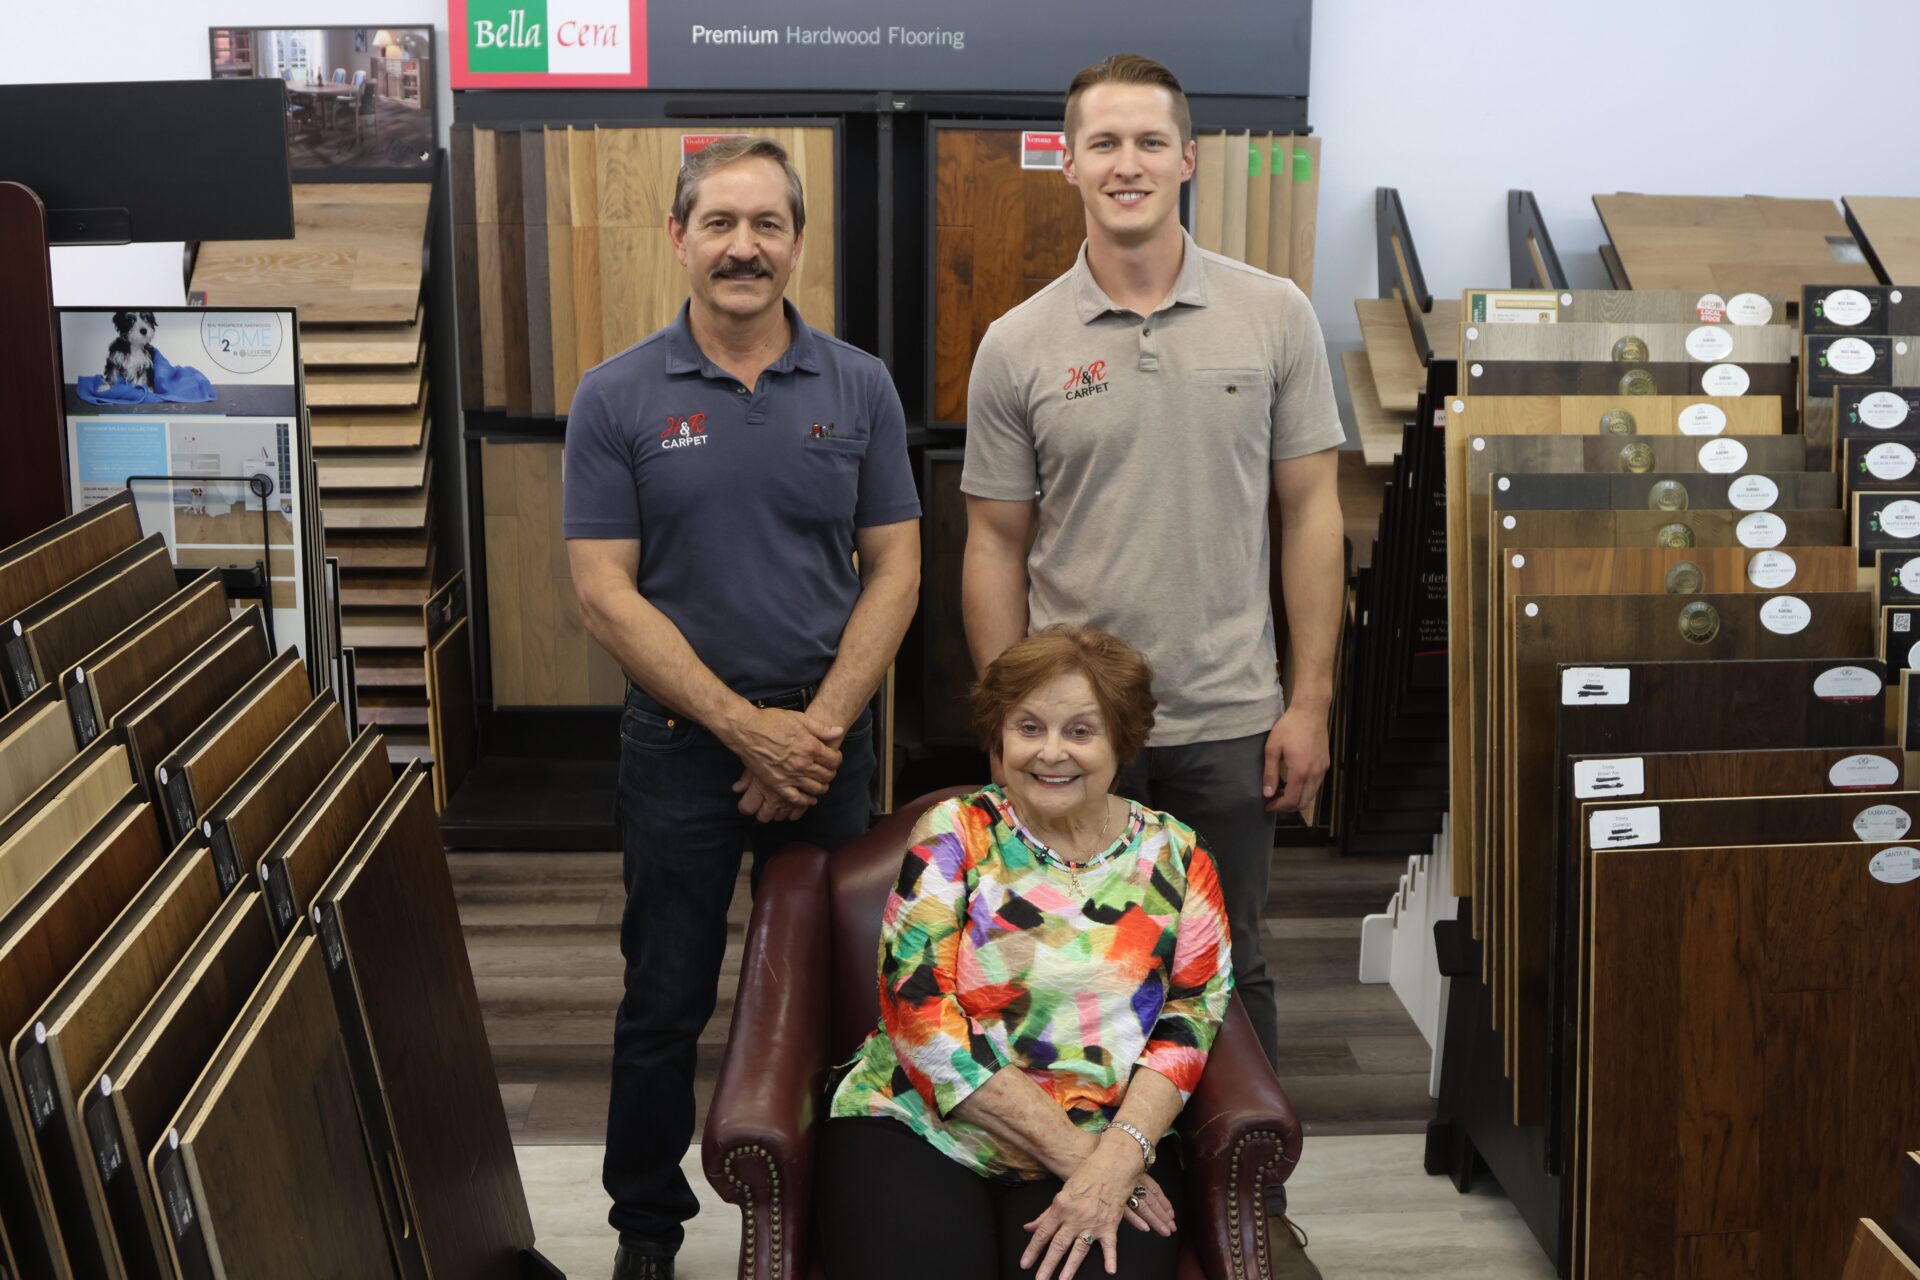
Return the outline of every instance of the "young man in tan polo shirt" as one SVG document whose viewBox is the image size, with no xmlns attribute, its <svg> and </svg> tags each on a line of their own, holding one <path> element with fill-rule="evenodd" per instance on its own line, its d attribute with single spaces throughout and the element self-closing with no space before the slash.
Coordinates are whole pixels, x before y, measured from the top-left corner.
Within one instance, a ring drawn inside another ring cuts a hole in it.
<svg viewBox="0 0 1920 1280">
<path fill-rule="evenodd" d="M 1119 778 L 1119 790 L 1192 825 L 1217 861 L 1229 916 L 1236 983 L 1269 1060 L 1278 1054 L 1274 987 L 1262 954 L 1260 921 L 1268 890 L 1275 812 L 1299 810 L 1316 794 L 1329 763 L 1327 722 L 1345 569 L 1335 452 L 1343 439 L 1322 335 L 1308 299 L 1290 282 L 1197 247 L 1178 221 L 1180 191 L 1196 164 L 1189 111 L 1176 77 L 1141 55 L 1118 55 L 1079 73 L 1067 94 L 1067 180 L 1081 192 L 1088 236 L 1074 268 L 991 325 L 972 366 L 964 479 L 969 524 L 962 581 L 968 642 L 977 669 L 1029 631 L 1059 620 L 1101 627 L 1142 650 L 1153 664 L 1159 711 L 1147 752 Z M 1296 677 L 1282 700 L 1269 595 L 1268 487 L 1281 510 L 1281 568 Z"/>
</svg>

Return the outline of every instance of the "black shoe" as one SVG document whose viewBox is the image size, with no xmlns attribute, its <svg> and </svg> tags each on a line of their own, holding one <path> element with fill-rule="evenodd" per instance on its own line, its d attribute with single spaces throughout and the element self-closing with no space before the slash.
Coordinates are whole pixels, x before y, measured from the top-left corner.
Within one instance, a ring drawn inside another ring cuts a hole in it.
<svg viewBox="0 0 1920 1280">
<path fill-rule="evenodd" d="M 623 1244 L 617 1249 L 612 1276 L 612 1280 L 673 1280 L 674 1262 L 672 1257 L 640 1252 Z"/>
</svg>

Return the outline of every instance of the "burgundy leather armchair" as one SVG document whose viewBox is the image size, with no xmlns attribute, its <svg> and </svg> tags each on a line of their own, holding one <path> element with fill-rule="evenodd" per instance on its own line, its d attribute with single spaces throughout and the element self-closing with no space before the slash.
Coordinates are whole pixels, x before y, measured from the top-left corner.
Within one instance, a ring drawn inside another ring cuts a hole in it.
<svg viewBox="0 0 1920 1280">
<path fill-rule="evenodd" d="M 722 1068 L 705 1126 L 702 1153 L 706 1177 L 722 1198 L 742 1208 L 741 1280 L 820 1280 L 823 1274 L 811 1248 L 814 1142 L 824 1114 L 826 1077 L 833 1064 L 846 1060 L 878 1021 L 877 955 L 882 912 L 900 868 L 911 827 L 928 807 L 965 789 L 954 789 L 913 800 L 833 857 L 813 846 L 792 845 L 764 867 L 747 933 L 740 986 Z M 1268 1280 L 1272 1275 L 1262 1188 L 1286 1181 L 1300 1157 L 1300 1121 L 1261 1051 L 1236 993 L 1200 1081 L 1178 1121 L 1187 1163 L 1181 1280 Z"/>
</svg>

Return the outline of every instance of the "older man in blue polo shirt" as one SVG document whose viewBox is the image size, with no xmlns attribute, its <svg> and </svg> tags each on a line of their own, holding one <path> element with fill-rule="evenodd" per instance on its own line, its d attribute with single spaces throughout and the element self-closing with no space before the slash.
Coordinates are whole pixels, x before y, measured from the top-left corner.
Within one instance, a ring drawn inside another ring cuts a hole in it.
<svg viewBox="0 0 1920 1280">
<path fill-rule="evenodd" d="M 918 511 L 898 395 L 878 360 L 809 326 L 782 294 L 804 244 L 805 214 L 801 183 L 783 148 L 766 138 L 727 138 L 690 157 L 680 173 L 667 229 L 688 276 L 690 299 L 672 324 L 587 373 L 573 401 L 565 448 L 565 533 L 584 624 L 629 674 L 617 795 L 627 901 L 621 927 L 626 992 L 617 1017 L 604 1179 L 620 1239 L 615 1280 L 672 1280 L 672 1260 L 698 1204 L 678 1165 L 693 1134 L 696 1041 L 714 1008 L 729 906 L 744 847 L 760 857 L 795 839 L 834 849 L 866 830 L 875 760 L 868 704 L 910 621 L 918 591 Z"/>
</svg>

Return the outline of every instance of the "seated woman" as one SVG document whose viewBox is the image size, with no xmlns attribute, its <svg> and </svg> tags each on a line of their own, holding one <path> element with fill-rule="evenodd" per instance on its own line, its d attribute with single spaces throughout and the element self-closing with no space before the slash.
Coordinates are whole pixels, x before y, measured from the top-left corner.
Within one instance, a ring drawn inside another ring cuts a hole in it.
<svg viewBox="0 0 1920 1280">
<path fill-rule="evenodd" d="M 1228 927 L 1214 865 L 1190 828 L 1110 793 L 1117 769 L 1141 752 L 1153 723 L 1152 672 L 1141 654 L 1098 630 L 1054 625 L 1012 646 L 991 665 L 973 691 L 974 724 L 1005 782 L 935 806 L 918 823 L 882 923 L 879 978 L 881 1018 L 837 1084 L 817 1153 L 819 1247 L 832 1280 L 1072 1277 L 1097 1247 L 1104 1257 L 1085 1272 L 1172 1278 L 1178 1254 L 1171 1172 L 1155 1164 L 1156 1148 L 1200 1078 L 1232 990 Z"/>
</svg>

